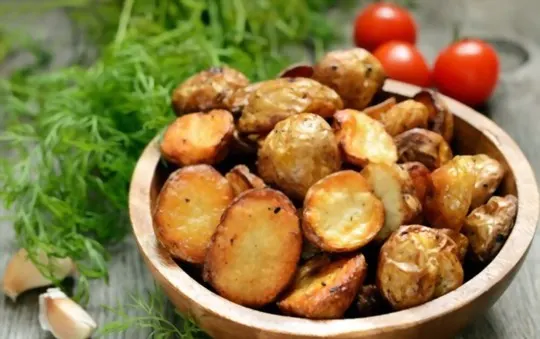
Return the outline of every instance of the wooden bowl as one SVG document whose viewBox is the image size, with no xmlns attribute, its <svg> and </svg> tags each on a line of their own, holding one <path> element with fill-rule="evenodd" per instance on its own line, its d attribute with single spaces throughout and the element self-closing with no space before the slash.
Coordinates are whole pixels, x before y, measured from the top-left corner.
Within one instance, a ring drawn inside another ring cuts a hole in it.
<svg viewBox="0 0 540 339">
<path fill-rule="evenodd" d="M 455 148 L 461 154 L 485 153 L 501 161 L 509 170 L 500 188 L 500 194 L 512 193 L 519 197 L 519 206 L 514 228 L 499 254 L 488 266 L 458 289 L 423 305 L 397 312 L 368 318 L 316 321 L 272 314 L 247 308 L 226 300 L 205 287 L 189 275 L 159 246 L 153 231 L 151 211 L 155 198 L 168 174 L 160 165 L 160 156 L 157 137 L 148 145 L 137 164 L 132 180 L 129 201 L 130 213 L 134 234 L 143 257 L 152 274 L 180 312 L 193 318 L 200 327 L 215 338 L 355 338 L 432 338 L 435 332 L 438 338 L 453 336 L 477 316 L 484 313 L 501 295 L 508 286 L 523 263 L 534 235 L 538 218 L 539 206 L 539 196 L 533 172 L 526 158 L 513 140 L 492 121 L 468 107 L 454 100 L 444 97 L 455 117 Z M 386 92 L 403 96 L 411 96 L 420 91 L 418 87 L 394 81 L 387 81 L 384 88 Z"/>
</svg>

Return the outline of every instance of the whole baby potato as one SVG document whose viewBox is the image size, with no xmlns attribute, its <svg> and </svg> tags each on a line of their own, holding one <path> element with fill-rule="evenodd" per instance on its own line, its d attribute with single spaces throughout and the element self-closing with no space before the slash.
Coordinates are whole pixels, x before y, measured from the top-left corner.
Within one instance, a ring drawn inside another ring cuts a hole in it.
<svg viewBox="0 0 540 339">
<path fill-rule="evenodd" d="M 315 114 L 305 113 L 292 116 L 278 123 L 265 139 L 259 151 L 257 164 L 259 174 L 264 181 L 269 184 L 274 184 L 291 197 L 299 200 L 303 199 L 309 187 L 320 179 L 340 169 L 341 165 L 341 160 L 337 142 L 330 125 L 321 117 Z"/>
</svg>

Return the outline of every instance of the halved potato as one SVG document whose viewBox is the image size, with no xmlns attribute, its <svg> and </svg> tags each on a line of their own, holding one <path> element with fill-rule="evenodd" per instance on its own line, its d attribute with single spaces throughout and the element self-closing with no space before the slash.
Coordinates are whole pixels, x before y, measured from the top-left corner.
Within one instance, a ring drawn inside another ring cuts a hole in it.
<svg viewBox="0 0 540 339">
<path fill-rule="evenodd" d="M 386 300 L 382 296 L 379 290 L 376 285 L 372 284 L 362 286 L 360 290 L 356 299 L 356 310 L 359 317 L 368 317 L 382 314 L 386 312 L 388 307 Z"/>
<path fill-rule="evenodd" d="M 474 158 L 473 156 L 456 156 L 452 160 L 436 170 L 431 175 L 433 190 L 426 196 L 424 215 L 432 227 L 441 228 L 449 228 L 459 232 L 465 220 L 471 204 L 476 178 L 476 172 Z"/>
<path fill-rule="evenodd" d="M 308 191 L 305 198 L 302 222 L 302 228 L 307 239 L 322 249 L 329 252 L 348 252 L 356 250 L 367 244 L 375 237 L 382 227 L 384 222 L 384 211 L 382 202 L 374 195 L 370 186 L 360 173 L 350 170 L 346 170 L 329 175 L 315 183 Z"/>
<path fill-rule="evenodd" d="M 369 115 L 367 116 L 373 117 L 377 120 L 379 120 L 375 118 L 380 116 L 394 106 L 397 102 L 395 97 L 391 97 L 380 103 L 370 106 L 362 110 L 363 113 Z"/>
<path fill-rule="evenodd" d="M 172 256 L 189 262 L 199 264 L 204 262 L 205 255 L 213 233 L 218 225 L 222 214 L 233 198 L 233 193 L 227 181 L 222 175 L 209 165 L 195 165 L 182 168 L 172 173 L 164 185 L 158 197 L 153 215 L 155 233 L 158 240 Z"/>
<path fill-rule="evenodd" d="M 244 165 L 237 165 L 231 169 L 225 176 L 232 188 L 234 195 L 237 196 L 241 193 L 250 189 L 259 188 L 263 188 L 267 186 L 264 181 L 254 174 L 250 172 L 249 168 Z"/>
<path fill-rule="evenodd" d="M 293 284 L 277 304 L 279 308 L 284 314 L 315 319 L 332 319 L 341 318 L 353 301 L 363 283 L 367 270 L 367 265 L 362 253 L 355 256 L 343 258 L 332 261 L 329 257 L 323 255 L 310 260 L 300 267 L 297 273 Z"/>
<path fill-rule="evenodd" d="M 314 80 L 306 78 L 281 78 L 262 82 L 250 95 L 247 103 L 238 122 L 238 128 L 241 133 L 267 133 L 271 131 L 278 122 L 298 113 L 312 113 L 327 118 L 331 117 L 335 112 L 343 107 L 341 99 L 335 91 Z"/>
<path fill-rule="evenodd" d="M 395 136 L 406 131 L 416 128 L 427 128 L 428 124 L 428 117 L 429 115 L 427 107 L 422 103 L 412 100 L 408 100 L 401 102 L 394 105 L 385 111 L 380 110 L 376 111 L 366 112 L 370 117 L 379 121 L 384 125 L 385 129 L 391 136 Z"/>
<path fill-rule="evenodd" d="M 504 177 L 505 170 L 501 163 L 485 154 L 478 154 L 474 156 L 476 172 L 476 179 L 471 204 L 471 210 L 485 203 L 495 191 Z"/>
<path fill-rule="evenodd" d="M 341 159 L 336 139 L 330 126 L 323 118 L 317 115 L 308 113 L 302 113 L 290 117 L 278 123 L 272 131 L 265 139 L 262 146 L 259 150 L 257 163 L 259 176 L 268 184 L 275 184 L 288 195 L 297 200 L 302 200 L 309 188 L 320 179 L 340 169 L 341 165 Z"/>
<path fill-rule="evenodd" d="M 456 244 L 449 237 L 435 229 L 419 225 L 400 226 L 400 228 L 385 242 L 380 251 L 377 274 L 377 285 L 382 294 L 395 310 L 401 310 L 422 304 L 458 288 L 463 282 L 464 274 L 463 269 L 457 255 Z"/>
<path fill-rule="evenodd" d="M 431 173 L 428 168 L 419 162 L 407 162 L 399 165 L 400 167 L 407 171 L 412 181 L 413 185 L 415 189 L 416 196 L 423 206 L 425 201 L 425 198 L 432 188 Z"/>
<path fill-rule="evenodd" d="M 177 115 L 194 112 L 207 111 L 213 109 L 225 109 L 229 106 L 225 105 L 225 100 L 237 90 L 248 85 L 250 81 L 240 72 L 225 65 L 220 67 L 214 67 L 196 74 L 187 79 L 174 90 L 172 96 L 172 105 Z"/>
<path fill-rule="evenodd" d="M 398 161 L 403 162 L 410 162 L 415 161 L 420 162 L 425 165 L 428 169 L 433 170 L 441 166 L 452 159 L 453 156 L 451 148 L 441 135 L 425 129 L 418 128 L 414 128 L 398 135 L 394 139 L 397 148 L 398 156 Z"/>
<path fill-rule="evenodd" d="M 346 108 L 361 110 L 368 106 L 376 93 L 382 88 L 386 76 L 383 68 L 380 62 L 370 53 L 364 49 L 360 48 L 355 48 L 351 49 L 333 51 L 326 54 L 314 67 L 314 72 L 312 78 L 333 89 L 340 95 L 344 102 Z"/>
<path fill-rule="evenodd" d="M 423 104 L 428 108 L 429 114 L 429 129 L 443 136 L 446 142 L 450 142 L 453 136 L 454 122 L 453 114 L 449 110 L 446 104 L 436 91 L 426 89 L 421 91 L 414 96 L 413 100 L 417 101 Z"/>
<path fill-rule="evenodd" d="M 396 164 L 370 163 L 361 172 L 373 189 L 375 194 L 383 203 L 385 212 L 384 225 L 374 239 L 379 242 L 386 240 L 390 235 L 393 232 L 401 226 L 413 222 L 419 215 L 422 209 L 421 203 L 416 196 L 414 187 L 411 179 L 408 173 Z"/>
<path fill-rule="evenodd" d="M 391 136 L 385 131 L 384 127 L 381 123 L 358 111 L 347 109 L 336 112 L 334 116 L 334 128 L 337 139 L 345 159 L 352 164 L 360 166 L 365 166 L 371 162 L 377 163 L 381 162 L 388 163 L 395 163 L 397 160 L 397 149 Z"/>
<path fill-rule="evenodd" d="M 487 203 L 473 210 L 467 217 L 462 230 L 465 235 L 469 239 L 472 257 L 476 260 L 481 262 L 486 263 L 493 259 L 500 250 L 513 227 L 515 218 L 517 213 L 517 198 L 511 194 L 504 197 L 495 196 L 490 198 Z"/>
<path fill-rule="evenodd" d="M 302 246 L 302 234 L 295 208 L 288 198 L 281 192 L 268 188 L 248 190 L 236 198 L 223 214 L 221 221 L 214 234 L 205 260 L 203 274 L 205 280 L 222 296 L 229 300 L 245 306 L 260 307 L 273 301 L 277 296 L 288 284 L 294 276 L 301 252 Z"/>
<path fill-rule="evenodd" d="M 457 245 L 458 257 L 463 264 L 464 260 L 468 250 L 469 245 L 469 241 L 467 237 L 463 234 L 450 229 L 439 229 L 439 232 L 441 232 L 451 238 L 455 243 Z"/>
<path fill-rule="evenodd" d="M 196 164 L 215 164 L 219 162 L 227 155 L 234 131 L 234 123 L 232 115 L 228 111 L 222 110 L 213 110 L 208 113 L 191 113 L 178 118 L 167 128 L 160 145 L 161 153 L 165 159 L 180 166 L 184 166 Z"/>
</svg>

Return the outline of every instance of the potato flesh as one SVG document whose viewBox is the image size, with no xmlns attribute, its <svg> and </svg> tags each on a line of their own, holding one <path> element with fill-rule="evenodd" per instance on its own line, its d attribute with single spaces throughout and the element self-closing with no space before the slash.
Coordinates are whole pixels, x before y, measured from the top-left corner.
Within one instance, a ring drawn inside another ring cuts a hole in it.
<svg viewBox="0 0 540 339">
<path fill-rule="evenodd" d="M 370 242 L 376 235 L 382 227 L 384 219 L 384 212 L 382 203 L 375 196 L 366 180 L 358 172 L 348 170 L 332 174 L 320 180 L 309 189 L 305 199 L 302 225 L 306 238 L 328 252 L 344 252 L 356 250 Z"/>
<path fill-rule="evenodd" d="M 198 164 L 215 164 L 222 160 L 227 154 L 229 145 L 232 141 L 234 129 L 234 123 L 232 115 L 228 111 L 222 110 L 213 110 L 208 113 L 191 113 L 178 118 L 167 128 L 160 146 L 162 155 L 168 160 L 180 166 L 184 166 Z"/>
<path fill-rule="evenodd" d="M 233 198 L 233 193 L 226 179 L 209 165 L 196 165 L 182 168 L 172 174 L 163 187 L 159 195 L 154 213 L 154 229 L 159 241 L 174 257 L 194 263 L 203 263 L 207 247 L 224 211 Z"/>
<path fill-rule="evenodd" d="M 420 162 L 425 165 L 428 169 L 433 170 L 443 165 L 452 159 L 453 155 L 450 147 L 441 135 L 434 132 L 419 128 L 414 128 L 398 135 L 394 139 L 397 148 L 398 156 L 400 162 Z"/>
<path fill-rule="evenodd" d="M 504 177 L 505 170 L 501 163 L 494 159 L 484 154 L 474 155 L 476 174 L 476 178 L 471 205 L 471 210 L 485 203 L 495 191 Z"/>
<path fill-rule="evenodd" d="M 493 259 L 502 247 L 512 228 L 517 211 L 517 198 L 511 194 L 504 197 L 493 196 L 486 204 L 473 210 L 467 217 L 463 229 L 463 233 L 469 240 L 470 248 L 474 258 L 481 262 L 488 262 Z"/>
<path fill-rule="evenodd" d="M 239 304 L 252 307 L 260 307 L 274 300 L 279 293 L 285 288 L 294 275 L 300 256 L 302 245 L 302 237 L 298 219 L 295 208 L 286 196 L 279 192 L 268 188 L 250 190 L 237 197 L 224 213 L 208 250 L 204 267 L 204 277 L 216 290 L 219 294 L 228 299 Z"/>
<path fill-rule="evenodd" d="M 427 128 L 428 124 L 428 110 L 424 104 L 411 100 L 407 100 L 396 104 L 391 107 L 386 111 L 379 111 L 369 114 L 370 117 L 379 121 L 384 125 L 385 129 L 391 136 L 395 136 L 408 130 L 415 128 Z"/>
<path fill-rule="evenodd" d="M 336 136 L 347 161 L 358 166 L 364 166 L 371 162 L 376 163 L 393 163 L 397 161 L 397 149 L 391 137 L 385 130 L 383 125 L 379 122 L 358 111 L 348 109 L 340 111 L 335 114 L 334 126 L 336 131 Z"/>
</svg>

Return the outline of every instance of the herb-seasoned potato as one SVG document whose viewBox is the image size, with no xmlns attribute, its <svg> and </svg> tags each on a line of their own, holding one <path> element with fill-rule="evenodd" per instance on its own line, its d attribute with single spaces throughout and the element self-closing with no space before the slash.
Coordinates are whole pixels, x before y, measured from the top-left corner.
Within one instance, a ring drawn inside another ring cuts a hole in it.
<svg viewBox="0 0 540 339">
<path fill-rule="evenodd" d="M 250 189 L 259 188 L 263 188 L 267 186 L 264 181 L 254 174 L 250 172 L 249 168 L 244 165 L 237 165 L 231 169 L 225 176 L 229 183 L 232 189 L 235 196 L 237 196 L 241 193 Z"/>
<path fill-rule="evenodd" d="M 356 310 L 359 317 L 366 317 L 378 315 L 382 314 L 386 312 L 388 307 L 386 302 L 376 285 L 364 285 L 360 290 L 356 299 Z"/>
<path fill-rule="evenodd" d="M 224 102 L 228 110 L 236 117 L 240 116 L 244 108 L 248 103 L 251 94 L 260 87 L 263 82 L 257 82 L 259 83 L 254 83 L 244 87 L 238 89 L 232 94 L 225 99 Z"/>
<path fill-rule="evenodd" d="M 172 98 L 172 105 L 177 115 L 194 112 L 205 111 L 213 109 L 226 109 L 227 105 L 223 101 L 238 89 L 249 85 L 249 80 L 240 72 L 228 67 L 224 66 L 222 67 L 214 67 L 196 74 L 186 80 L 173 91 Z"/>
<path fill-rule="evenodd" d="M 288 284 L 294 276 L 301 252 L 302 244 L 302 236 L 298 219 L 295 208 L 288 198 L 280 192 L 269 188 L 248 190 L 236 198 L 223 214 L 221 221 L 214 234 L 205 260 L 203 274 L 204 278 L 221 296 L 239 304 L 252 307 L 260 307 L 273 301 L 277 296 Z"/>
<path fill-rule="evenodd" d="M 438 229 L 439 232 L 441 232 L 446 235 L 454 241 L 457 246 L 458 256 L 460 260 L 460 262 L 463 262 L 467 253 L 469 245 L 469 241 L 467 237 L 463 234 L 453 230 L 449 229 Z"/>
<path fill-rule="evenodd" d="M 395 163 L 397 160 L 397 152 L 396 147 L 392 138 L 385 130 L 383 125 L 379 122 L 358 111 L 348 109 L 336 112 L 334 116 L 334 128 L 339 145 L 345 159 L 352 164 L 360 166 L 364 166 L 371 162 L 377 163 L 381 162 L 388 163 Z"/>
<path fill-rule="evenodd" d="M 293 115 L 300 113 L 311 113 L 319 115 L 326 118 L 331 117 L 335 112 L 343 107 L 343 103 L 337 93 L 333 90 L 311 79 L 305 78 L 281 78 L 262 82 L 250 95 L 247 103 L 238 122 L 238 128 L 241 133 L 266 133 L 272 130 L 277 123 Z"/>
<path fill-rule="evenodd" d="M 234 127 L 234 123 L 232 115 L 228 111 L 222 110 L 213 110 L 208 113 L 195 113 L 187 114 L 178 118 L 167 128 L 160 146 L 163 157 L 169 161 L 178 165 L 183 166 L 197 164 L 215 164 L 222 160 L 228 152 L 228 147 L 233 137 Z"/>
<path fill-rule="evenodd" d="M 408 100 L 401 102 L 394 105 L 386 111 L 378 110 L 379 111 L 364 112 L 374 119 L 378 120 L 384 125 L 385 129 L 391 136 L 395 136 L 406 131 L 416 128 L 427 128 L 428 124 L 428 116 L 429 116 L 427 107 L 421 103 L 413 100 Z"/>
<path fill-rule="evenodd" d="M 456 244 L 449 237 L 435 229 L 418 225 L 402 226 L 385 242 L 380 251 L 377 274 L 377 285 L 381 293 L 394 309 L 400 310 L 419 305 L 445 294 L 459 287 L 463 282 L 464 274 L 463 269 L 457 255 Z"/>
<path fill-rule="evenodd" d="M 428 108 L 429 114 L 429 129 L 443 136 L 446 141 L 450 142 L 453 136 L 454 123 L 454 119 L 446 104 L 442 99 L 437 92 L 425 89 L 416 94 L 413 99 L 423 104 Z"/>
<path fill-rule="evenodd" d="M 378 60 L 366 50 L 359 48 L 335 51 L 326 54 L 314 67 L 314 72 L 312 78 L 333 89 L 340 95 L 344 102 L 346 108 L 350 108 L 358 110 L 364 109 L 370 102 L 376 93 L 382 88 L 386 76 L 382 66 Z"/>
<path fill-rule="evenodd" d="M 471 203 L 471 210 L 485 203 L 498 187 L 504 176 L 505 170 L 501 163 L 494 159 L 484 154 L 479 154 L 472 156 L 474 157 L 476 172 L 476 180 Z"/>
<path fill-rule="evenodd" d="M 367 265 L 362 253 L 352 257 L 343 258 L 332 261 L 327 256 L 318 256 L 305 263 L 297 272 L 294 283 L 277 304 L 281 311 L 287 315 L 297 316 L 315 319 L 333 319 L 342 317 L 353 301 L 363 283 L 367 270 Z"/>
<path fill-rule="evenodd" d="M 361 173 L 366 179 L 374 190 L 374 194 L 381 200 L 384 206 L 385 215 L 384 220 L 384 225 L 375 238 L 376 241 L 380 242 L 385 240 L 397 229 L 402 225 L 410 223 L 416 220 L 422 209 L 421 204 L 416 196 L 413 184 L 408 172 L 401 168 L 396 164 L 370 163 L 363 169 Z"/>
<path fill-rule="evenodd" d="M 341 166 L 341 159 L 336 139 L 331 128 L 323 118 L 314 114 L 305 113 L 292 116 L 278 123 L 272 131 L 265 139 L 262 146 L 259 150 L 257 163 L 259 176 L 268 184 L 275 184 L 287 194 L 295 199 L 303 199 L 310 186 L 323 177 L 339 170 Z"/>
<path fill-rule="evenodd" d="M 372 106 L 367 107 L 361 111 L 364 112 L 362 113 L 369 115 L 367 116 L 377 117 L 381 115 L 386 112 L 395 105 L 396 105 L 397 102 L 395 97 L 390 97 L 384 101 Z"/>
<path fill-rule="evenodd" d="M 360 248 L 368 243 L 375 237 L 382 227 L 384 222 L 384 211 L 382 202 L 372 193 L 372 189 L 362 175 L 352 170 L 346 170 L 329 175 L 315 183 L 308 191 L 305 198 L 302 222 L 302 228 L 307 239 L 322 249 L 329 252 L 349 252 Z"/>
<path fill-rule="evenodd" d="M 400 167 L 408 172 L 411 178 L 413 185 L 415 189 L 416 196 L 423 206 L 425 201 L 425 197 L 432 188 L 431 173 L 428 168 L 419 162 L 407 162 L 399 165 Z"/>
<path fill-rule="evenodd" d="M 427 220 L 432 227 L 441 228 L 449 228 L 459 232 L 464 222 L 470 207 L 476 179 L 476 170 L 473 156 L 456 156 L 452 160 L 436 170 L 431 175 L 433 190 L 426 197 L 424 215 Z"/>
<path fill-rule="evenodd" d="M 462 231 L 469 240 L 472 256 L 475 260 L 486 263 L 494 258 L 501 248 L 513 227 L 514 221 L 517 211 L 517 198 L 511 194 L 504 197 L 495 196 L 490 198 L 486 204 L 475 209 L 467 216 Z"/>
<path fill-rule="evenodd" d="M 171 255 L 186 261 L 199 264 L 204 262 L 205 255 L 213 233 L 218 225 L 222 214 L 233 198 L 233 193 L 226 179 L 218 172 L 209 165 L 195 165 L 181 168 L 171 174 L 160 192 L 153 215 L 155 232 L 158 240 Z"/>
<path fill-rule="evenodd" d="M 433 170 L 441 166 L 452 159 L 453 156 L 451 148 L 440 134 L 424 129 L 418 128 L 414 128 L 398 135 L 394 139 L 397 149 L 399 162 L 410 162 L 415 161 L 420 162 L 425 165 L 428 169 Z"/>
</svg>

